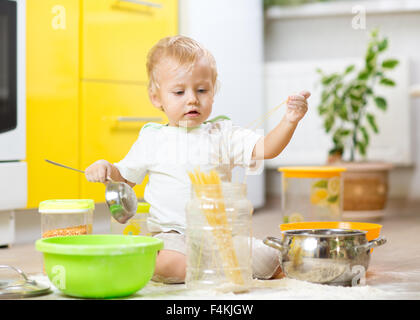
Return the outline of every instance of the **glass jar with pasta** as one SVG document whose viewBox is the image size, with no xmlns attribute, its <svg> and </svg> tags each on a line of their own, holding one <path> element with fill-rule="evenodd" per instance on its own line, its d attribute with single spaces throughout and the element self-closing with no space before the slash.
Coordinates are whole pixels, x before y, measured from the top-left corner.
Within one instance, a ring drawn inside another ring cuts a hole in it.
<svg viewBox="0 0 420 320">
<path fill-rule="evenodd" d="M 245 291 L 250 285 L 252 280 L 251 233 L 251 217 L 253 209 L 251 202 L 246 197 L 246 185 L 239 183 L 222 183 L 215 170 L 207 174 L 196 171 L 195 174 L 190 173 L 190 178 L 192 182 L 192 189 L 191 198 L 187 205 L 186 216 L 187 268 L 185 283 L 187 287 L 193 289 L 211 288 L 232 291 Z"/>
</svg>

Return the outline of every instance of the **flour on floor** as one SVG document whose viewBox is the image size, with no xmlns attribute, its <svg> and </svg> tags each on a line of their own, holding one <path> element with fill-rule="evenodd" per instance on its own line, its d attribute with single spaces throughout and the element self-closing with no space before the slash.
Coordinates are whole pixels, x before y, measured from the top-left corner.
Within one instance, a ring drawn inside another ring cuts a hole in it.
<svg viewBox="0 0 420 320">
<path fill-rule="evenodd" d="M 151 281 L 141 290 L 126 299 L 156 299 L 169 300 L 173 299 L 180 300 L 205 300 L 209 299 L 226 300 L 241 300 L 245 299 L 266 300 L 370 300 L 387 299 L 391 296 L 388 292 L 371 286 L 343 287 L 316 284 L 287 278 L 276 280 L 254 280 L 252 288 L 246 292 L 237 294 L 230 292 L 223 292 L 215 290 L 190 290 L 186 288 L 185 284 L 171 284 L 169 285 Z M 52 293 L 48 295 L 39 297 L 37 299 L 73 299 L 64 295 L 49 282 L 48 278 L 42 274 L 30 276 L 30 278 L 43 283 L 48 283 L 51 287 Z"/>
</svg>

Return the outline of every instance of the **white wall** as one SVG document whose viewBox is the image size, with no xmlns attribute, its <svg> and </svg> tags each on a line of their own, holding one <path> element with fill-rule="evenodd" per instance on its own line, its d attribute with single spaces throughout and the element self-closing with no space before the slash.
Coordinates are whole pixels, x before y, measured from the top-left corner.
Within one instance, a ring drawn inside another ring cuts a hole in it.
<svg viewBox="0 0 420 320">
<path fill-rule="evenodd" d="M 305 89 L 311 92 L 309 102 L 311 106 L 304 118 L 299 124 L 299 129 L 295 132 L 292 140 L 287 147 L 287 152 L 282 153 L 279 157 L 266 161 L 266 168 L 276 168 L 289 165 L 322 165 L 326 163 L 327 151 L 333 147 L 330 134 L 326 134 L 323 124 L 323 120 L 318 114 L 317 107 L 321 100 L 321 89 L 319 83 L 319 75 L 316 71 L 317 67 L 327 73 L 337 72 L 353 64 L 360 68 L 364 63 L 364 57 L 358 59 L 350 58 L 311 60 L 278 60 L 265 63 L 265 93 L 267 108 L 276 105 L 286 97 L 291 94 Z M 384 97 L 389 105 L 385 112 L 373 106 L 374 102 L 370 100 L 368 108 L 375 118 L 379 128 L 379 134 L 374 134 L 368 129 L 372 133 L 365 160 L 371 161 L 385 161 L 395 165 L 412 165 L 411 126 L 411 112 L 409 89 L 410 64 L 407 58 L 398 56 L 399 64 L 394 70 L 390 70 L 386 77 L 393 79 L 398 79 L 396 86 L 391 88 L 378 85 L 375 89 L 375 94 Z M 266 120 L 266 132 L 274 128 L 278 123 L 281 112 L 277 112 L 274 116 Z M 346 150 L 343 158 L 348 159 L 350 155 L 350 150 Z M 364 160 L 360 155 L 356 154 L 356 160 Z M 281 108 L 283 114 L 286 108 Z"/>
<path fill-rule="evenodd" d="M 216 60 L 220 84 L 220 88 L 216 96 L 211 117 L 222 115 L 230 117 L 235 124 L 245 127 L 262 115 L 264 108 L 264 96 L 263 77 L 264 73 L 263 36 L 263 8 L 261 0 L 180 0 L 180 28 L 179 33 L 191 37 L 200 42 L 212 52 Z M 262 207 L 265 202 L 265 178 L 263 173 L 259 175 L 251 175 L 247 176 L 248 197 L 255 207 Z M 234 170 L 233 181 L 243 181 L 243 170 Z"/>
<path fill-rule="evenodd" d="M 403 12 L 399 11 L 370 14 L 367 11 L 366 22 L 366 30 L 360 29 L 353 29 L 351 23 L 353 16 L 351 12 L 343 13 L 336 15 L 329 15 L 319 16 L 309 15 L 305 17 L 284 17 L 266 19 L 265 30 L 265 61 L 274 61 L 328 59 L 360 57 L 364 55 L 367 38 L 367 32 L 373 28 L 379 26 L 381 34 L 388 37 L 390 45 L 387 55 L 392 56 L 407 56 L 410 60 L 411 72 L 409 80 L 410 84 L 420 83 L 420 14 L 419 10 L 412 12 Z M 393 170 L 390 177 L 390 196 L 412 199 L 420 199 L 420 150 L 419 146 L 420 138 L 420 98 L 410 98 L 411 128 L 412 166 L 398 167 Z M 273 194 L 280 194 L 280 175 L 272 169 L 267 175 L 267 190 Z"/>
</svg>

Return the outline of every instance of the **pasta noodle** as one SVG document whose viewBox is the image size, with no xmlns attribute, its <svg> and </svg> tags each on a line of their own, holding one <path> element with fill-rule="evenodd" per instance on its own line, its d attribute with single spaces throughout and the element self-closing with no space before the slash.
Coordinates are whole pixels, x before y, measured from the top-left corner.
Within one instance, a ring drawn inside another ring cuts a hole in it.
<svg viewBox="0 0 420 320">
<path fill-rule="evenodd" d="M 254 120 L 248 125 L 245 127 L 252 129 L 251 127 L 255 128 L 262 123 L 268 118 L 278 109 L 289 100 L 285 100 L 275 107 L 270 110 L 262 116 Z"/>
<path fill-rule="evenodd" d="M 194 172 L 188 172 L 191 181 L 196 194 L 199 198 L 204 196 L 215 200 L 212 206 L 202 206 L 202 210 L 209 225 L 212 227 L 212 231 L 221 257 L 223 261 L 223 267 L 226 277 L 236 284 L 242 285 L 244 282 L 239 266 L 235 250 L 233 244 L 232 233 L 228 221 L 224 204 L 220 177 L 215 170 L 211 170 L 209 174 L 202 172 L 198 169 L 195 169 Z M 213 186 L 209 188 L 204 187 L 206 185 Z"/>
</svg>

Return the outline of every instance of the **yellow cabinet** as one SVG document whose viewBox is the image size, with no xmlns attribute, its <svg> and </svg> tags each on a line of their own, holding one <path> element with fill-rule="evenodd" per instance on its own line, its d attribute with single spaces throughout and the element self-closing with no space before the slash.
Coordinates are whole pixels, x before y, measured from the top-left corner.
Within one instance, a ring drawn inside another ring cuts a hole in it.
<svg viewBox="0 0 420 320">
<path fill-rule="evenodd" d="M 143 1 L 129 0 L 83 0 L 83 40 L 82 45 L 83 69 L 82 78 L 90 80 L 102 80 L 146 83 L 147 77 L 145 64 L 148 51 L 161 37 L 177 34 L 177 0 L 147 0 Z"/>
<path fill-rule="evenodd" d="M 166 121 L 165 115 L 150 104 L 146 91 L 147 81 L 145 64 L 148 51 L 160 38 L 176 34 L 178 19 L 177 0 L 153 0 L 159 7 L 143 5 L 143 0 L 27 0 L 27 152 L 28 174 L 28 208 L 38 207 L 40 201 L 57 198 L 90 198 L 100 202 L 104 201 L 104 185 L 97 183 L 88 183 L 82 174 L 52 166 L 43 160 L 47 158 L 82 170 L 99 158 L 115 162 L 123 158 L 137 137 L 141 126 L 148 121 Z M 145 182 L 140 186 L 134 187 L 138 197 L 142 197 Z"/>
<path fill-rule="evenodd" d="M 81 89 L 82 98 L 81 105 L 82 109 L 81 120 L 81 165 L 83 169 L 99 159 L 105 159 L 113 163 L 123 159 L 136 139 L 142 126 L 148 121 L 161 122 L 167 120 L 163 112 L 152 106 L 148 98 L 146 86 L 141 86 L 103 83 L 99 82 L 83 82 Z M 81 198 L 87 197 L 103 203 L 105 187 L 101 184 L 88 182 L 84 179 L 81 184 Z M 138 197 L 142 197 L 145 183 L 140 186 L 136 186 L 135 190 Z"/>
<path fill-rule="evenodd" d="M 37 207 L 40 201 L 47 199 L 60 198 L 78 198 L 81 175 L 47 164 L 43 159 L 49 159 L 76 167 L 79 165 L 79 110 L 78 106 L 79 92 L 78 88 L 79 82 L 79 2 L 72 0 L 51 1 L 27 0 L 26 58 L 27 80 L 27 104 L 26 108 L 27 120 L 27 153 L 28 175 L 28 208 Z"/>
</svg>

